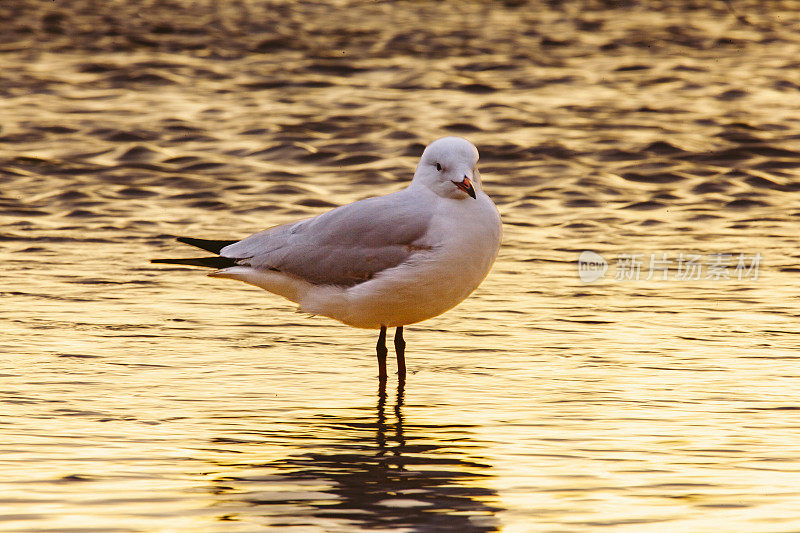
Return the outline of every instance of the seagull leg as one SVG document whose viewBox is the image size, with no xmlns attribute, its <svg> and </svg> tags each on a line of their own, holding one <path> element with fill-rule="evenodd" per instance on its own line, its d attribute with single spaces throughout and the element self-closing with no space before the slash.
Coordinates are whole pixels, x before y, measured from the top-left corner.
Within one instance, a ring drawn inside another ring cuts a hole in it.
<svg viewBox="0 0 800 533">
<path fill-rule="evenodd" d="M 395 331 L 394 342 L 397 360 L 398 372 L 398 378 L 402 383 L 405 379 L 406 373 L 406 369 L 404 353 L 406 344 L 403 337 L 403 326 L 398 326 Z"/>
<path fill-rule="evenodd" d="M 379 380 L 385 381 L 387 378 L 386 362 L 388 351 L 385 344 L 387 327 L 385 326 L 381 326 L 379 337 L 376 348 L 377 348 L 377 353 L 379 372 Z"/>
</svg>

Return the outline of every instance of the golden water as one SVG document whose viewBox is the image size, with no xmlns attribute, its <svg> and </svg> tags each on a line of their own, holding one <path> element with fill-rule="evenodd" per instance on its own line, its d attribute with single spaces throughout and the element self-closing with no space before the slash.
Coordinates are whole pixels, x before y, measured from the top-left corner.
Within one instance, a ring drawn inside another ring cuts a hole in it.
<svg viewBox="0 0 800 533">
<path fill-rule="evenodd" d="M 334 17 L 324 5 L 302 4 L 273 12 L 256 1 L 224 11 L 200 1 L 174 19 L 200 33 L 172 34 L 155 24 L 175 14 L 156 1 L 142 14 L 124 2 L 53 7 L 63 18 L 49 19 L 23 1 L 3 42 L 0 148 L 0 320 L 0 398 L 0 531 L 347 531 L 382 528 L 401 531 L 795 531 L 800 529 L 800 376 L 797 226 L 800 215 L 800 49 L 793 12 L 759 11 L 745 24 L 726 9 L 689 11 L 668 3 L 627 9 L 511 7 L 474 3 L 345 3 Z M 407 185 L 423 144 L 448 133 L 466 136 L 481 149 L 483 182 L 505 219 L 505 240 L 493 273 L 468 301 L 441 317 L 407 328 L 409 377 L 404 391 L 377 386 L 374 333 L 295 313 L 288 302 L 249 286 L 207 278 L 197 270 L 149 265 L 149 258 L 187 253 L 170 235 L 232 238 Z M 679 255 L 700 254 L 703 267 L 718 253 L 760 257 L 758 276 L 727 270 L 730 279 L 676 280 Z M 586 284 L 579 279 L 576 260 L 583 250 L 597 251 L 611 263 L 604 279 Z M 641 279 L 616 279 L 622 254 L 642 254 Z M 264 19 L 296 38 L 270 41 L 247 25 Z M 671 258 L 667 280 L 647 279 L 651 254 Z M 117 19 L 122 36 L 106 35 L 100 15 Z M 44 27 L 35 39 L 23 26 Z M 157 45 L 134 41 L 136 31 Z"/>
</svg>

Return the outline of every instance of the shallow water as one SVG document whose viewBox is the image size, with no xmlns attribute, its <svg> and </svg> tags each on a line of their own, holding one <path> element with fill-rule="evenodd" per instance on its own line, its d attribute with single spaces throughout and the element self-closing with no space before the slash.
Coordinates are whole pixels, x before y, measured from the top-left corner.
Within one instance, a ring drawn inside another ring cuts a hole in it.
<svg viewBox="0 0 800 533">
<path fill-rule="evenodd" d="M 146 12 L 121 2 L 39 6 L 29 1 L 0 8 L 9 25 L 1 37 L 0 248 L 2 283 L 0 498 L 2 531 L 350 531 L 367 528 L 406 531 L 794 531 L 800 529 L 800 438 L 797 232 L 800 192 L 800 49 L 796 13 L 744 3 L 697 11 L 666 2 L 613 9 L 581 2 L 551 9 L 525 2 L 451 4 L 342 2 L 334 17 L 326 4 L 224 4 L 152 2 Z M 374 333 L 295 313 L 292 305 L 262 291 L 183 268 L 149 265 L 149 258 L 193 253 L 170 239 L 173 234 L 230 239 L 406 185 L 424 143 L 448 133 L 466 136 L 480 148 L 483 183 L 503 214 L 505 239 L 494 271 L 470 299 L 441 317 L 407 328 L 409 377 L 404 391 L 377 385 Z M 587 284 L 578 277 L 578 256 L 589 249 L 608 261 L 606 277 Z M 642 270 L 625 269 L 625 254 L 636 254 Z M 689 255 L 698 255 L 699 277 L 686 271 Z M 726 268 L 711 267 L 719 253 Z"/>
</svg>

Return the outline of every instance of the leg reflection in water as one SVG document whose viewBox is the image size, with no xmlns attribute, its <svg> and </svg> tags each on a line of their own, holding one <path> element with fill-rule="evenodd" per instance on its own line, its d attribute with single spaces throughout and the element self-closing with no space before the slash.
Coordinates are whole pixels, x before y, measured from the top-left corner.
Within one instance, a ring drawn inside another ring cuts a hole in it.
<svg viewBox="0 0 800 533">
<path fill-rule="evenodd" d="M 378 392 L 377 413 L 377 425 L 376 442 L 378 446 L 378 452 L 377 457 L 384 457 L 390 449 L 387 445 L 386 430 L 387 432 L 387 423 L 385 411 L 387 397 L 386 388 L 386 380 L 380 380 Z M 394 425 L 395 431 L 394 440 L 396 444 L 391 453 L 396 457 L 400 457 L 405 443 L 403 437 L 403 421 L 402 408 L 404 397 L 404 381 L 400 380 L 398 384 L 396 402 L 394 408 L 396 422 Z"/>
<path fill-rule="evenodd" d="M 245 520 L 276 527 L 313 526 L 324 529 L 385 528 L 412 531 L 443 531 L 486 532 L 498 530 L 498 495 L 488 487 L 488 465 L 481 460 L 479 444 L 471 440 L 473 425 L 441 425 L 435 422 L 409 423 L 404 416 L 404 384 L 399 381 L 393 410 L 387 410 L 386 380 L 380 380 L 376 405 L 342 414 L 342 409 L 296 421 L 297 435 L 286 456 L 265 462 L 263 453 L 255 446 L 250 447 L 252 461 L 248 461 L 247 448 L 240 448 L 234 462 L 218 466 L 214 491 L 221 500 L 225 520 Z M 271 456 L 276 453 L 272 440 L 292 438 L 283 427 L 279 434 L 261 430 Z M 425 410 L 425 406 L 414 406 L 415 410 Z"/>
</svg>

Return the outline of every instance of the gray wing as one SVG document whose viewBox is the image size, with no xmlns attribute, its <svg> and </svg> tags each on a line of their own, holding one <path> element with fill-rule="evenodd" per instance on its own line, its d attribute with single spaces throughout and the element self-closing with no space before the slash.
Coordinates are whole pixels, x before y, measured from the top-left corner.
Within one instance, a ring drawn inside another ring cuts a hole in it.
<svg viewBox="0 0 800 533">
<path fill-rule="evenodd" d="M 340 207 L 313 218 L 271 228 L 246 238 L 221 250 L 221 256 L 238 259 L 238 263 L 252 268 L 285 272 L 315 284 L 355 285 L 371 278 L 378 272 L 399 265 L 421 247 L 414 244 L 426 234 L 432 214 L 429 210 L 421 209 L 411 196 L 402 191 L 385 196 L 370 198 Z"/>
</svg>

